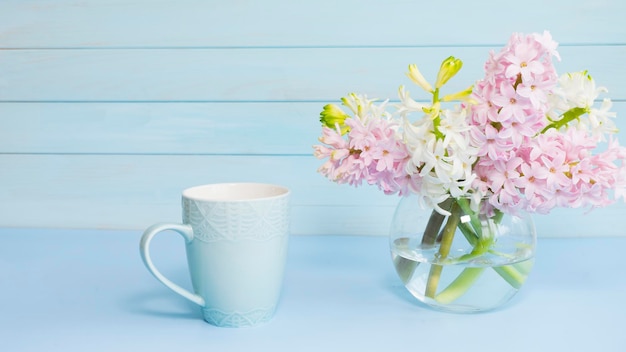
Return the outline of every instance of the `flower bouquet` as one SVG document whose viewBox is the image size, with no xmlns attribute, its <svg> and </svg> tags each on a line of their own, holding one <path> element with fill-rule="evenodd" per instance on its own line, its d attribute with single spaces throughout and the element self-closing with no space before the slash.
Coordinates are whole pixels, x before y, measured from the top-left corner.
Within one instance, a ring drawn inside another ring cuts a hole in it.
<svg viewBox="0 0 626 352">
<path fill-rule="evenodd" d="M 618 144 L 610 99 L 596 100 L 606 89 L 598 86 L 586 71 L 558 75 L 553 64 L 554 59 L 560 60 L 557 45 L 548 32 L 528 34 L 513 34 L 501 52 L 491 52 L 484 66 L 485 76 L 463 91 L 445 94 L 444 86 L 462 68 L 462 61 L 454 56 L 444 59 L 433 85 L 429 84 L 416 65 L 409 65 L 407 77 L 427 93 L 428 99 L 414 100 L 404 86 L 399 87 L 399 103 L 381 102 L 353 92 L 340 100 L 344 108 L 334 104 L 325 105 L 321 113 L 322 135 L 314 149 L 315 157 L 326 160 L 317 171 L 334 182 L 356 186 L 363 184 L 375 185 L 387 194 L 397 194 L 411 198 L 430 214 L 419 229 L 400 228 L 418 233 L 418 240 L 397 234 L 391 242 L 396 270 L 411 292 L 420 299 L 436 306 L 451 304 L 469 293 L 488 269 L 502 282 L 515 292 L 527 277 L 534 249 L 534 226 L 527 221 L 509 223 L 503 220 L 507 215 L 524 220 L 526 212 L 546 214 L 556 207 L 602 207 L 626 197 L 626 149 Z M 517 236 L 516 232 L 530 232 L 530 239 L 517 239 L 505 245 L 507 235 Z M 444 268 L 458 266 L 447 282 L 442 275 Z M 505 300 L 499 299 L 485 306 L 491 308 Z M 402 205 L 402 200 L 395 215 L 403 209 L 416 209 Z"/>
</svg>

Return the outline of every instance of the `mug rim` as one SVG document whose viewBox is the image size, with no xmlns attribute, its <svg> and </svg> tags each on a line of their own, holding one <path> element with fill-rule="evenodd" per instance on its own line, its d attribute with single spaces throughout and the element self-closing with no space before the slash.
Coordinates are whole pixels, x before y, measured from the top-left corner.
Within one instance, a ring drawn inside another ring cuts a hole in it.
<svg viewBox="0 0 626 352">
<path fill-rule="evenodd" d="M 245 202 L 269 200 L 287 196 L 292 192 L 287 187 L 275 184 L 252 182 L 226 182 L 222 183 L 211 183 L 189 187 L 183 190 L 181 197 L 197 201 L 214 202 Z M 244 188 L 246 187 L 260 191 L 264 191 L 261 193 L 268 193 L 268 195 L 259 194 L 250 196 L 244 196 L 229 198 L 225 196 L 202 194 L 197 194 L 211 188 L 219 188 L 223 189 L 228 188 Z"/>
</svg>

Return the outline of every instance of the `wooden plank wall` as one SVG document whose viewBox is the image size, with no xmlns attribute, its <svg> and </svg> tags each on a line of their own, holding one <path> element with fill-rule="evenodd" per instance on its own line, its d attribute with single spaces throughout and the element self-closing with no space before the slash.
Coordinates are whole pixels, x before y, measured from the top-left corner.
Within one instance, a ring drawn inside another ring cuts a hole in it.
<svg viewBox="0 0 626 352">
<path fill-rule="evenodd" d="M 189 186 L 211 182 L 254 181 L 284 184 L 293 190 L 293 234 L 385 235 L 398 197 L 385 196 L 373 188 L 353 188 L 333 184 L 316 173 L 319 162 L 310 155 L 320 130 L 317 118 L 322 106 L 356 90 L 372 97 L 395 97 L 398 84 L 410 84 L 404 75 L 407 65 L 416 62 L 428 77 L 434 77 L 440 61 L 451 54 L 463 59 L 465 69 L 450 84 L 460 89 L 482 76 L 482 66 L 490 49 L 498 50 L 513 32 L 540 32 L 548 29 L 559 43 L 562 60 L 557 66 L 560 72 L 587 69 L 599 83 L 609 88 L 621 131 L 626 131 L 626 26 L 623 19 L 626 3 L 622 0 L 581 0 L 555 1 L 533 0 L 512 4 L 500 0 L 450 1 L 255 1 L 63 0 L 51 1 L 7 0 L 0 2 L 0 227 L 30 227 L 141 229 L 156 221 L 180 220 L 180 191 Z M 583 215 L 579 210 L 565 210 L 535 218 L 540 236 L 626 235 L 613 221 L 626 213 L 624 203 Z M 620 137 L 626 144 L 626 132 Z"/>
</svg>

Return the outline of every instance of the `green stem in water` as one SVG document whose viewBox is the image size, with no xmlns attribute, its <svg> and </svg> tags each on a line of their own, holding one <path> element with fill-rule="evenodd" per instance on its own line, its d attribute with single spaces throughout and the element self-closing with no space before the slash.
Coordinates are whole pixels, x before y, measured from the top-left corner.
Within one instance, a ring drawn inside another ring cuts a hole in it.
<svg viewBox="0 0 626 352">
<path fill-rule="evenodd" d="M 415 261 L 411 260 L 405 258 L 400 255 L 396 255 L 393 257 L 393 261 L 395 268 L 404 284 L 407 284 L 410 280 L 416 268 L 419 263 Z M 394 244 L 398 249 L 407 250 L 409 245 L 409 240 L 410 239 L 406 238 L 395 239 Z"/>
<path fill-rule="evenodd" d="M 443 235 L 438 254 L 440 259 L 445 259 L 449 254 L 456 229 L 459 223 L 461 210 L 457 203 L 453 202 L 451 209 L 451 214 L 446 223 L 442 233 Z M 433 264 L 430 271 L 425 292 L 426 297 L 434 298 L 436 293 L 437 287 L 438 286 L 443 266 L 437 264 Z"/>
<path fill-rule="evenodd" d="M 425 229 L 421 244 L 431 246 L 435 244 L 439 231 L 443 223 L 445 216 L 441 214 L 434 209 L 431 214 L 428 222 Z M 450 198 L 438 205 L 443 209 L 449 209 L 450 204 L 454 201 Z"/>
<path fill-rule="evenodd" d="M 525 261 L 527 262 L 516 263 L 516 264 L 492 268 L 508 283 L 513 287 L 519 290 L 526 280 L 532 266 L 532 261 Z"/>
<path fill-rule="evenodd" d="M 517 269 L 512 266 L 503 266 L 499 267 L 493 267 L 494 270 L 508 283 L 513 287 L 517 289 L 521 287 L 525 280 L 526 276 L 520 273 Z"/>
<path fill-rule="evenodd" d="M 477 243 L 479 239 L 476 234 L 471 227 L 466 223 L 459 223 L 459 228 L 469 243 L 474 247 Z"/>
<path fill-rule="evenodd" d="M 460 198 L 456 200 L 458 204 L 466 215 L 470 216 L 470 223 L 475 232 L 478 239 L 482 238 L 482 225 L 479 217 L 477 213 L 472 210 L 470 206 L 470 200 L 466 198 Z"/>
<path fill-rule="evenodd" d="M 450 251 L 456 228 L 458 228 L 473 248 L 471 252 L 449 262 L 465 261 L 482 256 L 488 252 L 496 254 L 491 248 L 496 238 L 495 234 L 503 216 L 502 212 L 498 211 L 489 219 L 481 221 L 479 215 L 470 208 L 469 199 L 461 198 L 453 201 L 450 210 L 451 214 L 439 236 L 441 241 L 438 254 L 439 264 L 433 264 L 430 270 L 426 286 L 425 296 L 434 299 L 443 304 L 449 304 L 463 295 L 470 289 L 486 268 L 466 268 L 444 289 L 438 295 L 437 292 L 443 268 Z M 494 271 L 500 275 L 508 284 L 517 289 L 521 287 L 527 278 L 532 262 L 527 262 L 497 267 L 493 267 Z M 432 244 L 434 243 L 432 239 L 443 219 L 436 216 L 434 211 L 433 215 L 440 224 L 431 228 L 423 237 L 431 236 L 426 241 Z"/>
<path fill-rule="evenodd" d="M 471 267 L 469 268 L 465 268 L 459 276 L 447 287 L 438 294 L 436 295 L 435 299 L 439 302 L 444 304 L 448 304 L 454 301 L 466 293 L 480 276 L 485 268 L 475 267 Z"/>
<path fill-rule="evenodd" d="M 423 247 L 433 246 L 435 245 L 439 231 L 443 223 L 445 216 L 433 209 L 423 235 L 421 243 Z M 419 263 L 402 257 L 403 256 L 398 256 L 393 259 L 396 269 L 402 281 L 406 284 L 411 278 L 415 270 Z M 444 209 L 449 209 L 453 199 L 448 199 L 438 205 Z M 396 246 L 401 247 L 408 247 L 408 241 L 403 241 L 399 238 L 396 242 Z"/>
<path fill-rule="evenodd" d="M 404 284 L 407 284 L 410 280 L 416 268 L 419 263 L 415 261 L 404 258 L 401 256 L 397 256 L 393 261 L 400 278 Z"/>
</svg>

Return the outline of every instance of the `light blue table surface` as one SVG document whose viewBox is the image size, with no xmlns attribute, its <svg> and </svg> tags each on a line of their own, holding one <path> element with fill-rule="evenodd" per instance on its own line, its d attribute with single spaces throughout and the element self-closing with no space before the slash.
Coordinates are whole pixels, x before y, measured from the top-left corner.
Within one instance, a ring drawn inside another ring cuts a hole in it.
<svg viewBox="0 0 626 352">
<path fill-rule="evenodd" d="M 626 277 L 622 249 L 626 247 L 626 238 L 539 239 L 536 266 L 523 291 L 503 309 L 481 314 L 459 315 L 430 310 L 413 299 L 394 275 L 386 237 L 314 236 L 293 236 L 290 242 L 288 262 L 281 303 L 274 319 L 262 327 L 240 329 L 218 328 L 203 322 L 199 309 L 158 283 L 144 268 L 138 253 L 139 231 L 52 230 L 0 229 L 0 351 L 402 351 L 626 351 Z M 162 272 L 184 287 L 190 287 L 182 241 L 179 236 L 162 234 L 153 241 L 153 259 Z"/>
</svg>

